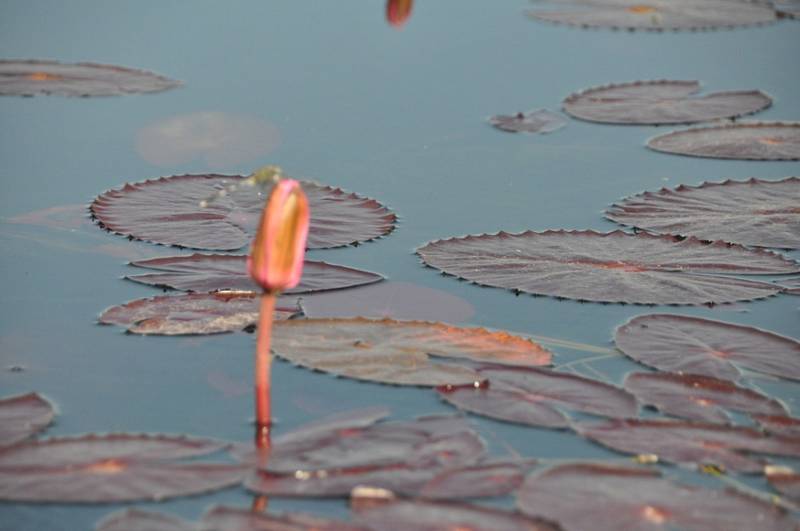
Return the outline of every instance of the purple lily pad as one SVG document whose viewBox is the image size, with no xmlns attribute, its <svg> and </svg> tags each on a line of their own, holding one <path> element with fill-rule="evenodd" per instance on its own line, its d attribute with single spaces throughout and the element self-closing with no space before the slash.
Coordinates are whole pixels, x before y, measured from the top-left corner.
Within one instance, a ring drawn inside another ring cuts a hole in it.
<svg viewBox="0 0 800 531">
<path fill-rule="evenodd" d="M 37 95 L 56 95 L 77 97 L 100 96 L 114 96 L 135 93 L 159 92 L 182 85 L 182 83 L 150 72 L 117 66 L 91 63 L 77 63 L 73 64 L 42 60 L 0 60 L 0 95 L 32 96 Z"/>
<path fill-rule="evenodd" d="M 507 132 L 520 133 L 549 133 L 560 129 L 566 125 L 567 121 L 559 114 L 543 109 L 539 109 L 534 111 L 520 112 L 514 115 L 499 115 L 490 117 L 488 122 L 496 128 Z"/>
<path fill-rule="evenodd" d="M 212 292 L 224 290 L 261 292 L 261 288 L 250 277 L 246 265 L 247 257 L 243 255 L 209 254 L 196 253 L 188 256 L 162 257 L 132 262 L 132 266 L 154 270 L 160 272 L 125 276 L 129 280 L 157 287 L 194 292 Z M 304 261 L 303 274 L 299 285 L 284 292 L 288 294 L 306 293 L 347 288 L 369 284 L 381 281 L 385 278 L 378 274 L 319 261 Z"/>
<path fill-rule="evenodd" d="M 563 102 L 564 111 L 574 117 L 584 120 L 603 123 L 650 125 L 693 123 L 736 117 L 757 112 L 770 106 L 773 99 L 759 90 L 718 92 L 698 97 L 692 96 L 700 90 L 700 83 L 696 81 L 668 80 L 651 80 L 608 85 L 590 88 L 570 95 Z"/>
<path fill-rule="evenodd" d="M 640 233 L 550 230 L 543 232 L 530 231 L 518 234 L 500 233 L 447 239 L 431 242 L 416 250 L 424 263 L 443 272 L 478 284 L 504 288 L 521 292 L 590 301 L 647 304 L 711 304 L 763 298 L 777 293 L 782 289 L 768 283 L 740 279 L 724 275 L 770 274 L 785 274 L 800 270 L 800 265 L 777 254 L 718 242 L 707 244 L 695 238 L 677 238 Z"/>
<path fill-rule="evenodd" d="M 650 314 L 636 317 L 617 329 L 615 335 L 616 346 L 627 356 L 641 363 L 663 371 L 697 374 L 727 380 L 737 380 L 741 375 L 739 367 L 784 379 L 800 380 L 800 342 L 790 338 L 756 328 L 713 320 L 669 314 Z"/>
<path fill-rule="evenodd" d="M 45 429 L 53 420 L 55 412 L 51 403 L 36 393 L 28 393 L 28 394 L 13 396 L 0 399 L 0 447 L 10 445 L 26 439 Z"/>
<path fill-rule="evenodd" d="M 91 214 L 102 228 L 132 238 L 160 244 L 208 250 L 229 251 L 241 249 L 250 243 L 260 218 L 267 192 L 258 193 L 251 188 L 240 186 L 231 192 L 227 191 L 247 178 L 240 176 L 212 175 L 180 175 L 124 185 L 121 189 L 107 191 L 96 198 L 90 206 Z M 396 216 L 377 201 L 335 188 L 304 181 L 302 187 L 309 200 L 311 215 L 307 246 L 312 249 L 339 247 L 374 239 L 390 233 L 395 228 Z M 206 206 L 200 204 L 224 189 L 226 193 Z"/>
</svg>

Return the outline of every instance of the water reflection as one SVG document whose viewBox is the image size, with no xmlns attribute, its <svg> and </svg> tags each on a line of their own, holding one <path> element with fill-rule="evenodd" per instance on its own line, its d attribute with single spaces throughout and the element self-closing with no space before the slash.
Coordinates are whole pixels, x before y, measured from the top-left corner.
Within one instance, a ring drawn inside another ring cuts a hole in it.
<svg viewBox="0 0 800 531">
<path fill-rule="evenodd" d="M 403 26 L 407 22 L 410 17 L 413 6 L 413 0 L 387 0 L 386 9 L 386 18 L 388 23 L 394 27 L 399 28 Z"/>
<path fill-rule="evenodd" d="M 136 150 L 145 160 L 157 166 L 177 166 L 201 157 L 211 169 L 220 169 L 252 161 L 273 151 L 279 143 L 279 134 L 277 128 L 259 118 L 214 111 L 204 111 L 171 117 L 154 123 L 144 128 L 137 133 Z"/>
</svg>

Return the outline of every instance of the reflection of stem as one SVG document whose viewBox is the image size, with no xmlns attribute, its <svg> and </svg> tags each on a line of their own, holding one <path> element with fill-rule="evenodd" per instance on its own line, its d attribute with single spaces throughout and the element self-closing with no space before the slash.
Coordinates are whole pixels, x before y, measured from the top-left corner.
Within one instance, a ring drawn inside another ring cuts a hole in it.
<svg viewBox="0 0 800 531">
<path fill-rule="evenodd" d="M 256 452 L 256 474 L 261 470 L 267 469 L 266 468 L 271 448 L 271 427 L 267 425 L 256 424 L 255 431 L 254 444 Z M 255 495 L 251 505 L 251 512 L 263 512 L 267 509 L 268 503 L 268 497 L 263 495 Z"/>
<path fill-rule="evenodd" d="M 576 342 L 543 336 L 527 334 L 527 336 L 536 341 L 542 343 L 555 346 L 559 346 L 574 350 L 603 354 L 615 355 L 619 355 L 615 350 L 607 348 Z"/>
<path fill-rule="evenodd" d="M 271 292 L 265 292 L 261 298 L 261 303 L 259 323 L 257 329 L 258 333 L 255 357 L 255 373 L 254 377 L 255 387 L 256 424 L 257 430 L 269 430 L 271 423 L 270 391 L 271 357 L 270 349 L 272 322 L 276 299 L 276 295 Z"/>
</svg>

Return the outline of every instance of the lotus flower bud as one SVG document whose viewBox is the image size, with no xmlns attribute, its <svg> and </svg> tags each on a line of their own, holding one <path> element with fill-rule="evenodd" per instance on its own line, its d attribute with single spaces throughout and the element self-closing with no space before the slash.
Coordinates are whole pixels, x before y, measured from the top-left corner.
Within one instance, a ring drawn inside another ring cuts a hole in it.
<svg viewBox="0 0 800 531">
<path fill-rule="evenodd" d="M 298 181 L 290 179 L 282 179 L 274 185 L 266 203 L 248 261 L 248 270 L 252 278 L 268 292 L 275 293 L 294 287 L 299 283 L 301 277 L 309 223 L 309 207 L 307 198 Z"/>
<path fill-rule="evenodd" d="M 413 5 L 413 0 L 388 0 L 386 7 L 386 18 L 390 25 L 398 28 L 404 25 L 410 17 Z"/>
</svg>

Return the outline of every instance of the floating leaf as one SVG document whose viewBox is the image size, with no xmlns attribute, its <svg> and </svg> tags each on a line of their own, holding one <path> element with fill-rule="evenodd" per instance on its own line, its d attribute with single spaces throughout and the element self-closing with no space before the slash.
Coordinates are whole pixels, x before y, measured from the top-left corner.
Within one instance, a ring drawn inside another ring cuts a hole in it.
<svg viewBox="0 0 800 531">
<path fill-rule="evenodd" d="M 637 454 L 654 454 L 663 460 L 679 464 L 710 465 L 736 471 L 757 473 L 763 470 L 765 462 L 759 458 L 747 456 L 744 452 L 800 457 L 800 438 L 768 436 L 753 428 L 694 422 L 657 419 L 649 420 L 627 419 L 613 419 L 596 423 L 577 423 L 572 426 L 579 434 L 603 445 L 621 452 Z"/>
<path fill-rule="evenodd" d="M 778 507 L 732 489 L 721 490 L 681 484 L 662 478 L 657 469 L 597 463 L 572 463 L 553 467 L 527 478 L 517 497 L 517 506 L 523 512 L 557 522 L 567 531 L 641 531 L 661 529 L 717 531 L 745 530 L 776 531 L 792 529 L 796 526 L 787 512 Z"/>
<path fill-rule="evenodd" d="M 693 236 L 706 240 L 721 240 L 753 246 L 791 248 L 800 248 L 800 177 L 791 177 L 778 181 L 752 179 L 745 181 L 727 181 L 716 183 L 704 183 L 697 187 L 681 185 L 674 189 L 663 188 L 656 192 L 646 192 L 623 200 L 607 210 L 606 217 L 618 223 L 654 232 Z"/>
<path fill-rule="evenodd" d="M 700 90 L 700 83 L 696 81 L 668 80 L 653 80 L 616 84 L 594 87 L 570 95 L 563 102 L 564 111 L 576 118 L 600 123 L 653 125 L 691 123 L 736 117 L 757 112 L 771 105 L 772 101 L 769 96 L 758 90 L 718 92 L 698 97 L 691 97 Z"/>
<path fill-rule="evenodd" d="M 752 327 L 701 318 L 666 314 L 650 314 L 636 317 L 617 329 L 615 335 L 616 345 L 624 354 L 641 363 L 665 371 L 704 375 L 722 379 L 735 380 L 740 377 L 739 367 L 781 378 L 800 380 L 800 343 L 796 340 Z"/>
<path fill-rule="evenodd" d="M 102 228 L 133 238 L 167 245 L 212 250 L 238 250 L 249 244 L 255 232 L 264 204 L 265 192 L 258 193 L 243 186 L 230 191 L 231 186 L 244 181 L 246 177 L 213 175 L 184 175 L 167 177 L 126 185 L 120 189 L 107 191 L 96 198 L 90 207 L 93 216 Z M 340 189 L 304 181 L 302 185 L 310 203 L 311 217 L 308 241 L 308 248 L 324 248 L 337 247 L 374 239 L 387 234 L 394 229 L 396 216 L 378 202 Z M 216 193 L 222 196 L 204 207 L 200 204 Z"/>
<path fill-rule="evenodd" d="M 461 409 L 493 418 L 530 425 L 556 428 L 569 427 L 569 421 L 560 409 L 580 411 L 603 416 L 622 418 L 636 416 L 638 408 L 634 397 L 622 389 L 591 379 L 545 369 L 489 367 L 479 370 L 480 378 L 488 380 L 488 387 L 462 386 L 437 388 L 441 398 Z"/>
<path fill-rule="evenodd" d="M 769 433 L 773 434 L 782 435 L 800 438 L 800 419 L 783 415 L 773 415 L 755 414 L 751 417 L 757 421 L 759 425 Z"/>
<path fill-rule="evenodd" d="M 0 95 L 9 95 L 30 96 L 47 94 L 78 97 L 97 96 L 113 96 L 134 93 L 158 92 L 179 86 L 183 83 L 147 71 L 131 69 L 118 66 L 89 63 L 62 63 L 54 61 L 34 60 L 0 60 Z"/>
<path fill-rule="evenodd" d="M 518 513 L 474 505 L 443 502 L 392 500 L 382 500 L 376 501 L 354 499 L 353 506 L 356 513 L 354 522 L 374 531 L 394 531 L 414 529 L 436 531 L 460 530 L 479 531 L 558 531 L 559 528 L 537 518 L 527 517 Z"/>
<path fill-rule="evenodd" d="M 247 257 L 243 255 L 211 254 L 196 253 L 191 255 L 163 257 L 131 262 L 132 266 L 155 270 L 161 272 L 126 276 L 129 280 L 163 288 L 197 292 L 211 292 L 223 290 L 244 291 L 261 291 L 260 287 L 253 282 L 247 271 L 246 263 Z M 305 261 L 303 268 L 303 275 L 299 285 L 283 292 L 287 294 L 304 293 L 353 287 L 381 281 L 384 277 L 378 274 L 333 264 L 317 261 Z"/>
<path fill-rule="evenodd" d="M 651 373 L 631 373 L 625 379 L 624 388 L 635 395 L 640 402 L 655 407 L 664 414 L 695 420 L 720 423 L 729 423 L 730 419 L 725 409 L 754 414 L 787 414 L 784 406 L 779 402 L 752 390 L 740 387 L 730 381 L 711 377 L 691 374 Z"/>
<path fill-rule="evenodd" d="M 781 286 L 785 288 L 785 293 L 793 295 L 800 295 L 800 278 L 792 278 L 780 281 Z"/>
<path fill-rule="evenodd" d="M 203 531 L 200 526 L 192 522 L 164 513 L 130 508 L 109 514 L 96 524 L 95 531 Z"/>
<path fill-rule="evenodd" d="M 54 409 L 52 405 L 37 393 L 28 393 L 28 394 L 13 396 L 0 399 L 0 447 L 13 444 L 26 439 L 41 431 L 51 423 L 54 417 Z"/>
<path fill-rule="evenodd" d="M 549 133 L 557 130 L 565 126 L 567 122 L 560 114 L 543 109 L 533 110 L 535 111 L 521 112 L 514 115 L 500 115 L 489 117 L 489 123 L 500 130 L 517 133 Z"/>
<path fill-rule="evenodd" d="M 649 0 L 643 2 L 639 0 L 547 0 L 547 4 L 553 4 L 554 10 L 537 10 L 528 12 L 531 17 L 545 21 L 583 27 L 657 31 L 670 30 L 690 30 L 713 29 L 771 23 L 777 18 L 775 12 L 768 6 L 745 2 L 732 2 L 727 0 Z"/>
<path fill-rule="evenodd" d="M 798 271 L 798 264 L 773 253 L 715 242 L 708 245 L 694 238 L 681 239 L 644 233 L 632 235 L 619 231 L 609 232 L 552 230 L 543 232 L 528 231 L 520 234 L 499 233 L 437 240 L 416 250 L 426 265 L 477 284 L 506 288 L 520 292 L 590 301 L 647 304 L 710 304 L 762 298 L 778 293 L 781 288 L 769 284 L 720 275 L 781 274 Z"/>
<path fill-rule="evenodd" d="M 214 293 L 193 293 L 174 296 L 160 296 L 132 301 L 122 305 L 109 308 L 100 315 L 98 322 L 102 324 L 111 324 L 126 327 L 128 332 L 149 335 L 179 335 L 212 334 L 240 331 L 255 326 L 258 320 L 259 310 L 259 295 L 252 292 L 218 292 Z M 288 319 L 297 314 L 300 310 L 284 299 L 280 301 L 274 316 L 275 320 Z"/>
<path fill-rule="evenodd" d="M 167 498 L 202 493 L 233 485 L 241 481 L 245 470 L 242 466 L 198 461 L 182 462 L 176 460 L 206 455 L 224 448 L 224 444 L 213 441 L 174 436 L 121 434 L 91 435 L 73 438 L 54 438 L 42 441 L 24 442 L 0 449 L 0 499 L 7 501 L 30 502 L 99 503 L 144 500 L 160 501 Z"/>
<path fill-rule="evenodd" d="M 768 481 L 773 488 L 788 498 L 795 502 L 800 503 L 800 474 L 783 467 L 767 467 L 766 472 L 766 476 Z"/>
<path fill-rule="evenodd" d="M 473 383 L 481 379 L 474 370 L 452 364 L 432 362 L 430 355 L 479 361 L 530 366 L 550 364 L 551 354 L 533 341 L 502 331 L 491 331 L 481 328 L 462 328 L 444 324 L 418 321 L 372 320 L 363 318 L 333 319 L 308 319 L 276 322 L 273 330 L 272 346 L 275 353 L 297 365 L 352 378 L 393 384 L 429 386 Z"/>
<path fill-rule="evenodd" d="M 770 2 L 780 17 L 795 19 L 800 19 L 800 0 L 773 0 Z"/>
<path fill-rule="evenodd" d="M 676 131 L 651 138 L 646 145 L 653 150 L 674 154 L 701 157 L 728 159 L 761 160 L 800 160 L 800 122 L 742 122 L 735 124 L 693 128 Z"/>
</svg>

